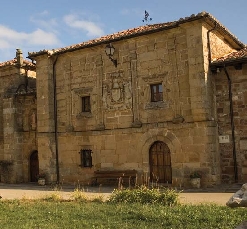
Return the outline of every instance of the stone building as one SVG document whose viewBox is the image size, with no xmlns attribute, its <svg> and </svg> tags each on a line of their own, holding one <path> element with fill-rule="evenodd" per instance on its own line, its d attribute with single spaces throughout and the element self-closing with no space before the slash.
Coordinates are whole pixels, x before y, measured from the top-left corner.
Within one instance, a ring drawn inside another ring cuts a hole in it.
<svg viewBox="0 0 247 229">
<path fill-rule="evenodd" d="M 241 182 L 246 182 L 247 178 L 247 50 L 246 47 L 242 49 L 231 53 L 215 60 L 210 64 L 214 75 L 216 88 L 216 95 L 217 118 L 219 141 L 219 150 L 221 161 L 221 181 L 225 183 L 230 181 Z"/>
<path fill-rule="evenodd" d="M 24 60 L 21 50 L 17 49 L 16 54 L 16 58 L 6 62 L 0 63 L 0 141 L 0 182 L 9 182 L 14 183 L 35 180 L 34 173 L 32 178 L 31 176 L 30 169 L 30 157 L 37 155 L 36 132 L 36 85 L 35 78 L 36 74 L 35 67 L 30 61 Z"/>
<path fill-rule="evenodd" d="M 39 167 L 39 172 L 46 173 L 48 182 L 81 183 L 91 183 L 95 170 L 130 170 L 134 169 L 138 171 L 138 183 L 145 177 L 149 177 L 151 181 L 170 184 L 177 186 L 188 187 L 190 174 L 194 171 L 200 171 L 202 175 L 202 185 L 206 187 L 225 182 L 241 181 L 245 179 L 247 165 L 244 161 L 247 147 L 244 128 L 245 120 L 245 87 L 241 84 L 246 74 L 244 65 L 240 67 L 239 58 L 228 63 L 227 54 L 239 52 L 246 47 L 211 15 L 203 12 L 177 21 L 152 25 L 147 25 L 113 34 L 75 45 L 55 50 L 45 50 L 29 53 L 29 58 L 36 62 L 37 107 L 34 100 L 33 106 L 22 107 L 22 114 L 26 113 L 30 114 L 37 109 L 37 130 L 28 129 L 25 133 L 17 132 L 22 136 L 30 135 L 29 143 L 23 136 L 21 142 L 21 150 L 11 151 L 1 148 L 4 159 L 10 156 L 15 161 L 19 154 L 20 164 L 22 159 L 22 173 L 17 173 L 15 181 L 30 181 L 37 168 L 32 169 L 32 161 Z M 31 98 L 31 94 L 26 92 L 24 97 L 18 94 L 21 99 Z M 235 77 L 231 85 L 227 79 L 230 75 Z M 235 129 L 230 121 L 234 115 Z M 32 154 L 39 155 L 36 159 L 32 160 Z M 227 94 L 231 94 L 232 102 L 229 98 Z"/>
</svg>

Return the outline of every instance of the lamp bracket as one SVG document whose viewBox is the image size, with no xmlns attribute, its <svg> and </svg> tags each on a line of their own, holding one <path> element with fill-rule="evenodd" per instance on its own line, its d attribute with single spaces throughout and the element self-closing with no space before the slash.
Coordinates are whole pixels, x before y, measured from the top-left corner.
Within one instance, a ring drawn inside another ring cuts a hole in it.
<svg viewBox="0 0 247 229">
<path fill-rule="evenodd" d="M 117 66 L 117 60 L 112 58 L 110 55 L 109 58 L 113 63 L 116 68 Z"/>
</svg>

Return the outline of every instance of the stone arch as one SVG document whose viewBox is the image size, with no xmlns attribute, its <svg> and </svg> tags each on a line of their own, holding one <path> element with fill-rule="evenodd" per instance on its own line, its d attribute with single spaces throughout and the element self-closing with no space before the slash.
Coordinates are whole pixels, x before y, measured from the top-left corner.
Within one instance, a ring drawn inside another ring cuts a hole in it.
<svg viewBox="0 0 247 229">
<path fill-rule="evenodd" d="M 142 159 L 142 168 L 144 173 L 149 173 L 149 150 L 151 146 L 154 142 L 159 141 L 164 142 L 169 147 L 171 154 L 171 158 L 172 170 L 174 170 L 174 165 L 176 168 L 176 166 L 178 155 L 181 155 L 182 147 L 181 149 L 181 144 L 179 140 L 176 136 L 175 134 L 168 130 L 153 129 L 149 129 L 146 133 L 143 134 L 138 143 L 138 147 L 141 151 Z M 173 173 L 176 177 L 176 172 L 173 171 Z"/>
<path fill-rule="evenodd" d="M 166 183 L 172 183 L 172 174 L 171 159 L 171 155 L 170 150 L 166 143 L 165 143 L 161 141 L 155 141 L 151 146 L 149 150 L 149 165 L 150 171 L 149 178 L 151 182 Z"/>
</svg>

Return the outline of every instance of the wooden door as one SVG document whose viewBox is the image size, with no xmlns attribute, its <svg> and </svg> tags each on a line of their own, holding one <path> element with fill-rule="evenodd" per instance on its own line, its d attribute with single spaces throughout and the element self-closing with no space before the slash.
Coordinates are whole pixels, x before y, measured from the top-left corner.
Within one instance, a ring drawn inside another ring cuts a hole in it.
<svg viewBox="0 0 247 229">
<path fill-rule="evenodd" d="M 33 182 L 37 182 L 37 177 L 39 173 L 39 164 L 38 155 L 38 151 L 33 151 L 31 155 L 30 156 L 30 181 Z"/>
<path fill-rule="evenodd" d="M 149 151 L 150 174 L 150 177 L 152 182 L 166 183 L 171 183 L 172 181 L 171 156 L 170 151 L 170 150 L 167 145 L 163 142 L 159 141 L 155 142 L 154 142 Z"/>
</svg>

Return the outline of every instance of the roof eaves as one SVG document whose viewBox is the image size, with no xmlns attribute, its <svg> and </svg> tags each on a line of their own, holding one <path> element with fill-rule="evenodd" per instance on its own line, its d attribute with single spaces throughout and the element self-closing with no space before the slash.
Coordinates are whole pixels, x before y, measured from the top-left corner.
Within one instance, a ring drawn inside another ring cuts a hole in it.
<svg viewBox="0 0 247 229">
<path fill-rule="evenodd" d="M 244 48 L 238 51 L 235 51 L 228 54 L 217 59 L 213 61 L 212 61 L 211 65 L 214 66 L 232 65 L 235 65 L 239 63 L 243 63 L 247 62 L 247 47 L 244 47 Z"/>
<path fill-rule="evenodd" d="M 237 46 L 234 48 L 239 49 L 241 49 L 247 46 L 243 43 L 233 34 L 223 25 L 214 17 L 210 14 L 208 13 L 205 17 L 206 21 L 208 20 L 210 24 L 215 25 L 216 25 L 216 29 L 225 37 L 226 35 L 227 37 L 235 42 Z M 228 40 L 227 40 L 228 42 L 230 41 Z"/>
<path fill-rule="evenodd" d="M 37 52 L 28 52 L 28 56 L 27 58 L 31 59 L 31 60 L 35 57 L 47 54 L 48 56 L 52 56 L 55 51 L 55 49 L 51 50 L 44 49 L 42 50 L 41 50 Z"/>
<path fill-rule="evenodd" d="M 114 42 L 122 40 L 149 34 L 165 30 L 168 30 L 177 27 L 181 24 L 189 22 L 198 20 L 203 18 L 211 24 L 217 24 L 216 28 L 222 33 L 231 39 L 236 43 L 236 47 L 240 49 L 246 46 L 241 42 L 227 29 L 215 18 L 210 14 L 206 12 L 201 12 L 196 15 L 192 14 L 190 17 L 180 18 L 179 20 L 171 22 L 157 24 L 142 26 L 135 28 L 126 30 L 112 34 L 108 35 L 92 40 L 91 40 L 77 44 L 54 50 L 42 50 L 38 52 L 30 52 L 28 58 L 32 59 L 34 57 L 39 56 L 44 54 L 53 55 L 60 54 L 86 48 L 108 43 L 110 42 Z"/>
<path fill-rule="evenodd" d="M 137 34 L 133 33 L 133 34 L 124 35 L 116 38 L 111 38 L 103 40 L 98 42 L 92 43 L 86 43 L 82 45 L 75 46 L 67 49 L 60 49 L 53 54 L 62 54 L 62 53 L 75 51 L 81 49 L 92 47 L 104 44 L 107 44 L 111 42 L 115 42 L 120 41 L 125 39 L 129 39 L 134 37 L 138 37 L 138 36 L 151 34 L 157 32 L 164 30 L 166 30 L 177 27 L 177 24 L 175 25 L 164 28 L 161 28 L 153 30 L 142 32 L 141 32 Z"/>
<path fill-rule="evenodd" d="M 247 63 L 247 57 L 243 57 L 243 58 L 230 59 L 222 61 L 213 61 L 210 65 L 210 66 L 215 67 L 231 66 L 233 66 L 237 64 L 246 63 Z"/>
</svg>

